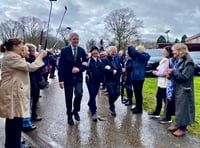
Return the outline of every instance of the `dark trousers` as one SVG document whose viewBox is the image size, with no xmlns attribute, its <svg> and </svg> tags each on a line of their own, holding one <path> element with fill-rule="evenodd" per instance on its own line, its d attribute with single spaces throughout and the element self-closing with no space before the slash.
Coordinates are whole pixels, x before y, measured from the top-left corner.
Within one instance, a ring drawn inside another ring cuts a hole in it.
<svg viewBox="0 0 200 148">
<path fill-rule="evenodd" d="M 183 131 L 186 131 L 187 130 L 187 126 L 179 126 L 179 129 Z"/>
<path fill-rule="evenodd" d="M 71 118 L 73 113 L 79 112 L 80 110 L 81 101 L 82 97 L 83 90 L 82 86 L 82 82 L 76 82 L 73 84 L 65 84 L 64 91 L 65 89 L 65 97 L 67 112 L 68 118 Z M 72 106 L 73 94 L 73 90 L 75 95 L 75 96 L 73 104 L 73 112 L 72 110 Z"/>
<path fill-rule="evenodd" d="M 132 102 L 133 92 L 133 90 L 128 88 L 126 88 L 127 96 L 128 100 Z"/>
<path fill-rule="evenodd" d="M 161 111 L 163 102 L 165 103 L 166 101 L 166 88 L 164 88 L 158 87 L 157 93 L 156 96 L 156 108 L 154 112 L 155 114 L 159 115 Z"/>
<path fill-rule="evenodd" d="M 174 97 L 172 100 L 166 99 L 166 103 L 165 107 L 164 116 L 166 119 L 171 120 L 171 116 L 174 115 L 175 115 L 175 102 Z"/>
<path fill-rule="evenodd" d="M 49 72 L 47 72 L 43 74 L 42 75 L 46 82 L 48 81 Z"/>
<path fill-rule="evenodd" d="M 31 95 L 32 99 L 32 106 L 31 111 L 32 109 L 32 115 L 31 116 L 32 118 L 36 118 L 37 116 L 37 110 L 36 112 L 37 108 L 37 105 L 39 100 L 40 90 L 38 86 L 37 88 L 35 88 L 33 93 L 31 94 L 32 96 Z"/>
<path fill-rule="evenodd" d="M 136 107 L 138 110 L 142 110 L 143 98 L 142 92 L 144 80 L 133 80 L 133 84 L 132 82 L 133 85 L 134 93 L 136 101 Z"/>
<path fill-rule="evenodd" d="M 90 110 L 92 113 L 92 114 L 96 113 L 96 108 L 97 110 L 96 103 L 96 97 L 98 93 L 100 85 L 100 83 L 91 82 L 87 82 L 87 85 L 89 93 L 90 98 L 89 99 L 88 105 L 90 109 Z"/>
<path fill-rule="evenodd" d="M 114 110 L 115 108 L 114 102 L 115 104 L 115 102 L 118 98 L 120 94 L 120 83 L 107 83 L 106 87 L 107 87 L 109 98 L 109 100 L 110 110 Z"/>
<path fill-rule="evenodd" d="M 23 118 L 16 118 L 12 119 L 6 119 L 5 128 L 5 147 L 8 148 L 20 148 L 21 146 L 21 135 L 23 122 Z"/>
<path fill-rule="evenodd" d="M 52 66 L 52 68 L 50 72 L 50 78 L 54 78 L 55 74 L 56 67 L 54 66 Z"/>
</svg>

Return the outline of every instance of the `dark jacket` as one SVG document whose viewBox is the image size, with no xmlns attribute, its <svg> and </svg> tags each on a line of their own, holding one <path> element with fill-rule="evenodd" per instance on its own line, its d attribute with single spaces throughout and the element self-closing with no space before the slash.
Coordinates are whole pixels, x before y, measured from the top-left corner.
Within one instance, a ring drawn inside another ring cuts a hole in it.
<svg viewBox="0 0 200 148">
<path fill-rule="evenodd" d="M 194 93 L 193 75 L 194 71 L 194 64 L 192 60 L 190 59 L 183 58 L 183 61 L 179 63 L 178 68 L 177 70 L 173 70 L 173 73 L 172 73 L 174 80 L 174 87 L 175 105 L 175 111 L 176 119 L 175 121 L 177 126 L 184 125 L 190 125 L 195 122 L 195 112 Z"/>
<path fill-rule="evenodd" d="M 83 77 L 82 72 L 84 72 L 86 68 L 86 67 L 82 65 L 82 62 L 87 62 L 86 54 L 83 48 L 79 47 L 77 47 L 77 54 L 76 59 L 74 62 L 74 57 L 72 52 L 71 45 L 70 45 L 66 47 L 61 49 L 60 57 L 59 62 L 58 72 L 59 82 L 61 82 L 63 81 L 68 84 L 72 84 L 74 79 L 77 82 L 81 82 L 83 81 Z M 75 74 L 72 74 L 72 69 L 74 66 L 79 68 L 80 70 L 81 71 Z"/>
<path fill-rule="evenodd" d="M 144 52 L 145 53 L 141 53 L 136 50 L 135 47 L 131 46 L 129 47 L 128 48 L 128 53 L 131 58 L 132 58 L 133 62 L 133 68 L 131 76 L 131 80 L 143 80 L 145 79 L 145 75 L 146 67 L 147 63 L 150 58 L 150 55 L 149 54 Z"/>
<path fill-rule="evenodd" d="M 127 59 L 129 60 L 126 60 L 124 64 L 126 69 L 126 82 L 130 82 L 131 80 L 131 75 L 133 68 L 133 60 L 131 59 Z"/>
<path fill-rule="evenodd" d="M 103 76 L 103 64 L 101 60 L 101 59 L 98 58 L 96 62 L 92 57 L 90 59 L 89 57 L 88 63 L 88 67 L 87 72 L 88 80 L 91 82 L 98 83 L 102 82 Z"/>
<path fill-rule="evenodd" d="M 106 83 L 110 83 L 115 82 L 113 83 L 117 82 L 120 83 L 121 69 L 120 61 L 119 60 L 118 56 L 114 57 L 114 58 L 113 60 L 112 57 L 108 55 L 104 60 L 104 68 Z M 113 74 L 113 70 L 117 70 L 117 73 L 115 75 Z M 115 65 L 111 62 L 114 60 L 115 64 Z M 105 68 L 108 66 L 111 68 L 109 69 Z"/>
<path fill-rule="evenodd" d="M 39 91 L 39 87 L 38 84 L 41 78 L 41 70 L 39 69 L 33 72 L 29 72 L 30 80 L 30 85 L 31 91 L 30 89 L 31 94 L 31 98 L 32 97 L 37 95 L 36 91 L 37 93 Z M 30 63 L 34 62 L 36 58 L 30 55 L 29 58 L 26 59 L 26 61 Z"/>
</svg>

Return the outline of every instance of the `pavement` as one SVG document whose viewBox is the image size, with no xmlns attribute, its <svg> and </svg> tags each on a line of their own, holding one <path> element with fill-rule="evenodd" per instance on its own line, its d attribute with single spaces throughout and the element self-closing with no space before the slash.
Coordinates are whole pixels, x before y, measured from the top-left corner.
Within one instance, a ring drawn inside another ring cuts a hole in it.
<svg viewBox="0 0 200 148">
<path fill-rule="evenodd" d="M 200 148 L 200 138 L 193 135 L 188 132 L 185 136 L 179 138 L 172 135 L 167 129 L 170 124 L 160 124 L 157 120 L 149 118 L 147 112 L 145 111 L 141 114 L 134 114 L 130 111 L 131 107 L 124 106 L 119 98 L 116 103 L 116 109 L 117 115 L 115 118 L 110 115 L 108 102 L 108 98 L 104 94 L 101 89 L 97 97 L 98 117 L 98 121 L 96 122 L 92 121 L 88 106 L 87 107 L 88 97 L 88 92 L 85 83 L 83 84 L 84 92 L 81 107 L 80 117 L 82 121 L 78 122 L 76 121 L 74 126 L 67 125 L 66 106 L 65 108 L 64 90 L 59 88 L 57 79 L 50 80 L 49 88 L 41 91 L 41 96 L 38 106 L 38 113 L 43 119 L 42 121 L 33 123 L 39 128 L 31 132 L 23 133 L 23 137 L 27 143 L 31 144 L 33 148 L 181 148 Z M 4 148 L 4 138 L 5 140 L 4 131 L 4 119 L 0 119 L 0 148 Z"/>
</svg>

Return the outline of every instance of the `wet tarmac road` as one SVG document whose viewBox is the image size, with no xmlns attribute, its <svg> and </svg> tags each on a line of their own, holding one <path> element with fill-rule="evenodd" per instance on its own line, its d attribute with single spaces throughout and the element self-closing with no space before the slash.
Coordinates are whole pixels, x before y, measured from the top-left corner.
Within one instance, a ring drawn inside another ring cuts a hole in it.
<svg viewBox="0 0 200 148">
<path fill-rule="evenodd" d="M 87 88 L 84 83 L 84 95 L 82 100 L 80 116 L 82 121 L 78 122 L 76 121 L 74 126 L 68 126 L 67 121 L 64 94 L 64 90 L 59 88 L 57 80 L 51 81 L 49 88 L 41 91 L 42 98 L 40 98 L 38 109 L 38 114 L 44 119 L 40 122 L 34 122 L 39 127 L 35 131 L 26 133 L 24 134 L 25 138 L 38 148 L 49 148 L 53 147 L 58 148 L 180 148 L 200 148 L 200 139 L 196 137 L 189 134 L 189 132 L 186 136 L 179 138 L 175 137 L 169 132 L 167 130 L 168 125 L 159 124 L 157 120 L 149 119 L 147 114 L 145 111 L 141 114 L 133 115 L 130 110 L 130 107 L 127 107 L 121 104 L 120 97 L 116 103 L 116 109 L 117 115 L 115 118 L 110 115 L 108 103 L 108 98 L 103 93 L 103 91 L 100 91 L 97 98 L 98 114 L 99 119 L 101 119 L 96 122 L 92 121 L 88 106 L 87 105 L 88 97 L 88 93 Z M 0 123 L 0 128 L 3 129 L 4 127 Z"/>
</svg>

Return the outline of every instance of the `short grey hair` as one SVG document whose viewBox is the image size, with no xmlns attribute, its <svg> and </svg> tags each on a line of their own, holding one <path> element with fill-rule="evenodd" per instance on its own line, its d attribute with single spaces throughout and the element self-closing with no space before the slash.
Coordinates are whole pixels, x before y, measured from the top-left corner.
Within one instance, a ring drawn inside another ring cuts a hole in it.
<svg viewBox="0 0 200 148">
<path fill-rule="evenodd" d="M 74 36 L 78 36 L 79 37 L 78 33 L 74 32 L 72 32 L 71 34 L 70 32 L 69 39 L 69 40 Z"/>
</svg>

